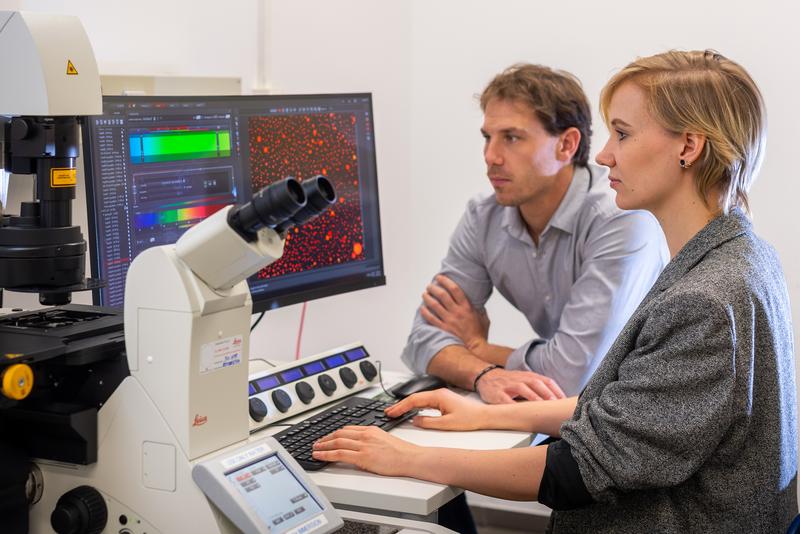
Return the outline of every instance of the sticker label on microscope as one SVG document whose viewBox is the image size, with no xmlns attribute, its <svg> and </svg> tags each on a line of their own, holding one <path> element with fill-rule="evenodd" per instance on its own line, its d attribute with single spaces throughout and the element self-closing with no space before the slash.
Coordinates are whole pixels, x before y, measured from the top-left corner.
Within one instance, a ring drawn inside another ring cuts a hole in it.
<svg viewBox="0 0 800 534">
<path fill-rule="evenodd" d="M 77 180 L 76 168 L 51 168 L 50 177 L 50 184 L 52 188 L 65 187 L 72 187 L 76 186 Z"/>
<path fill-rule="evenodd" d="M 233 366 L 240 364 L 242 360 L 243 340 L 243 336 L 235 336 L 219 340 L 205 344 L 201 347 L 200 374 L 203 374 L 223 368 Z"/>
</svg>

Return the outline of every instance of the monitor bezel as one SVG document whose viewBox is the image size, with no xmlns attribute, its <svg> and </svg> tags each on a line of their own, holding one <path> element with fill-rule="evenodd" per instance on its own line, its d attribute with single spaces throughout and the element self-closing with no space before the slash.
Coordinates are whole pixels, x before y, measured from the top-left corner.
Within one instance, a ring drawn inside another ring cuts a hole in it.
<svg viewBox="0 0 800 534">
<path fill-rule="evenodd" d="M 303 100 L 347 98 L 367 98 L 369 113 L 373 134 L 371 139 L 373 156 L 372 171 L 375 177 L 376 244 L 381 275 L 377 276 L 351 275 L 332 282 L 319 284 L 303 289 L 286 289 L 282 291 L 255 294 L 251 291 L 253 303 L 252 313 L 259 313 L 286 306 L 374 287 L 386 285 L 385 264 L 384 260 L 377 162 L 377 152 L 375 144 L 375 122 L 372 92 L 351 93 L 280 94 L 261 95 L 215 95 L 211 96 L 195 95 L 176 96 L 140 95 L 131 96 L 117 95 L 103 95 L 103 107 L 105 111 L 106 103 L 175 102 L 198 100 L 210 102 L 235 100 L 272 102 L 288 99 Z M 90 124 L 91 117 L 85 117 L 81 124 L 82 154 L 89 240 L 90 271 L 93 278 L 100 278 L 100 262 L 97 215 L 95 208 L 94 163 L 91 149 L 93 128 Z M 95 288 L 92 292 L 92 301 L 95 306 L 100 304 L 100 290 Z"/>
</svg>

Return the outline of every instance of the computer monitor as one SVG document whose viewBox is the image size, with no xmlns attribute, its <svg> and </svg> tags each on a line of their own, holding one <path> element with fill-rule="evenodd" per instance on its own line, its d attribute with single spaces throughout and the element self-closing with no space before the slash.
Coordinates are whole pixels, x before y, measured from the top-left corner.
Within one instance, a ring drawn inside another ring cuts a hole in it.
<svg viewBox="0 0 800 534">
<path fill-rule="evenodd" d="M 94 292 L 94 304 L 113 307 L 123 306 L 125 278 L 129 265 L 140 252 L 152 246 L 174 243 L 188 228 L 230 203 L 246 203 L 258 189 L 291 175 L 300 180 L 322 174 L 332 182 L 339 196 L 335 205 L 317 219 L 289 231 L 283 257 L 249 279 L 254 312 L 349 291 L 386 284 L 382 254 L 371 94 L 338 94 L 332 95 L 193 97 L 106 96 L 103 100 L 103 115 L 88 117 L 83 129 L 92 276 L 107 281 L 107 286 Z"/>
</svg>

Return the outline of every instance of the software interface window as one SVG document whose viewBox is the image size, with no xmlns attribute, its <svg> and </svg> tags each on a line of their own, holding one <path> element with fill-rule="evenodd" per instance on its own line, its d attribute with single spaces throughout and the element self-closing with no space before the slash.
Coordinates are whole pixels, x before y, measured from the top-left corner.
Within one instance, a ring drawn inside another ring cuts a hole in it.
<svg viewBox="0 0 800 534">
<path fill-rule="evenodd" d="M 229 204 L 246 201 L 261 188 L 291 175 L 301 181 L 322 174 L 332 182 L 338 194 L 337 204 L 314 221 L 289 231 L 283 257 L 249 279 L 256 309 L 264 309 L 301 300 L 384 283 L 380 236 L 371 99 L 369 94 L 278 97 L 159 98 L 155 97 L 105 97 L 103 116 L 91 117 L 85 132 L 90 227 L 93 234 L 93 275 L 107 281 L 108 286 L 97 293 L 97 303 L 117 307 L 123 304 L 125 275 L 132 260 L 146 248 L 175 242 L 188 228 Z"/>
</svg>

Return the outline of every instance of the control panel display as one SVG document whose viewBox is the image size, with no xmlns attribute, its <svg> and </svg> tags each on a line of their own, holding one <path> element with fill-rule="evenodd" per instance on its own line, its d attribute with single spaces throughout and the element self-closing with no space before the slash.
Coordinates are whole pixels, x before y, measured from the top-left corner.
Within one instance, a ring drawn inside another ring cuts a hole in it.
<svg viewBox="0 0 800 534">
<path fill-rule="evenodd" d="M 290 384 L 304 378 L 313 376 L 342 366 L 348 363 L 368 358 L 369 354 L 363 346 L 332 355 L 325 358 L 285 370 L 278 373 L 263 376 L 249 382 L 248 395 L 251 396 L 257 393 L 268 391 L 282 385 Z"/>
<path fill-rule="evenodd" d="M 273 533 L 284 532 L 304 523 L 322 512 L 322 508 L 313 497 L 310 492 L 290 471 L 276 453 L 244 467 L 225 473 L 227 479 L 240 493 L 264 523 L 268 525 Z"/>
<path fill-rule="evenodd" d="M 306 374 L 310 376 L 321 372 L 325 370 L 325 369 L 322 363 L 318 361 L 316 361 L 303 366 L 303 369 Z"/>
<path fill-rule="evenodd" d="M 255 381 L 255 383 L 260 391 L 266 391 L 271 389 L 279 385 L 278 378 L 274 375 L 270 375 Z"/>
<path fill-rule="evenodd" d="M 357 361 L 367 357 L 368 355 L 363 347 L 358 347 L 358 348 L 346 352 L 345 355 L 348 361 L 352 362 L 353 361 Z"/>
<path fill-rule="evenodd" d="M 326 364 L 329 368 L 334 368 L 343 365 L 345 362 L 343 355 L 336 355 L 327 358 L 324 360 Z"/>
<path fill-rule="evenodd" d="M 299 368 L 295 368 L 281 373 L 281 377 L 285 383 L 292 382 L 304 377 L 302 372 Z"/>
</svg>

